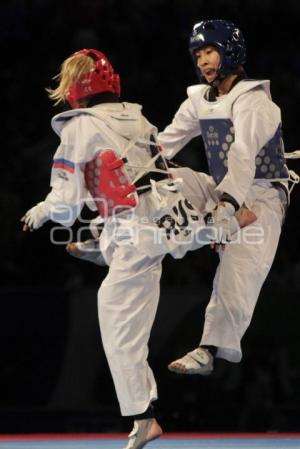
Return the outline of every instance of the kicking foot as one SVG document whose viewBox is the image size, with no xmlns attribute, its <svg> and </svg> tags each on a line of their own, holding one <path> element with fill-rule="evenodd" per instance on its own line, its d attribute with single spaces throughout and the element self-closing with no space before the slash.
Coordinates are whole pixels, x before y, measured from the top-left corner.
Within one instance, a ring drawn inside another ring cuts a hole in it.
<svg viewBox="0 0 300 449">
<path fill-rule="evenodd" d="M 209 351 L 203 348 L 199 347 L 180 358 L 176 360 L 168 365 L 168 369 L 173 372 L 181 374 L 196 374 L 206 376 L 210 374 L 213 370 L 213 357 Z"/>
<path fill-rule="evenodd" d="M 240 228 L 246 227 L 247 226 L 251 224 L 257 220 L 257 217 L 254 212 L 251 211 L 251 210 L 244 206 L 243 206 L 236 212 L 235 216 L 238 222 Z"/>
<path fill-rule="evenodd" d="M 99 248 L 99 239 L 90 239 L 83 242 L 77 242 L 69 243 L 66 247 L 67 252 L 74 257 L 94 263 L 100 266 L 106 266 L 107 264 L 103 257 L 103 256 Z"/>
<path fill-rule="evenodd" d="M 134 421 L 134 426 L 132 431 L 129 435 L 129 440 L 127 445 L 125 449 L 141 449 L 149 442 L 160 437 L 163 432 L 160 426 L 154 417 L 149 419 L 137 420 Z"/>
</svg>

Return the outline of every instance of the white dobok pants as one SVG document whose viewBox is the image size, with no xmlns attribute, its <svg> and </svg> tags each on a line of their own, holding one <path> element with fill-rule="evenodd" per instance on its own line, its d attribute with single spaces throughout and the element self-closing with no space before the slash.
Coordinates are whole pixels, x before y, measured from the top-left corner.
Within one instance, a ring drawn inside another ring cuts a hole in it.
<svg viewBox="0 0 300 449">
<path fill-rule="evenodd" d="M 122 415 L 127 416 L 143 413 L 157 396 L 155 379 L 147 361 L 148 353 L 148 340 L 155 316 L 159 299 L 161 264 L 164 256 L 169 253 L 176 258 L 182 258 L 187 251 L 197 249 L 210 242 L 211 232 L 206 228 L 200 211 L 204 212 L 204 207 L 208 200 L 215 202 L 218 200 L 211 177 L 185 168 L 173 170 L 174 176 L 184 178 L 179 194 L 159 189 L 159 200 L 150 192 L 140 196 L 140 203 L 131 217 L 122 219 L 110 220 L 105 226 L 100 239 L 100 248 L 110 267 L 108 273 L 99 290 L 98 297 L 98 304 L 100 327 L 103 344 L 113 379 Z M 260 229 L 250 242 L 228 245 L 222 254 L 215 278 L 213 292 L 206 313 L 205 325 L 201 343 L 218 347 L 218 356 L 237 363 L 241 358 L 240 341 L 251 319 L 259 292 L 273 261 L 281 229 L 282 209 L 277 190 L 273 188 L 264 189 L 251 208 L 259 218 L 254 225 Z M 261 238 L 262 229 L 265 235 Z M 237 234 L 243 234 L 243 229 Z"/>
</svg>

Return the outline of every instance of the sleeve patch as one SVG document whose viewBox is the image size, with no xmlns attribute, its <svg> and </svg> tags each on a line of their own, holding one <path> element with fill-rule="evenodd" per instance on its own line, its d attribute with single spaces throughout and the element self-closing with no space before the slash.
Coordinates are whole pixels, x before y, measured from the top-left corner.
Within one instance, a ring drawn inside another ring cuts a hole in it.
<svg viewBox="0 0 300 449">
<path fill-rule="evenodd" d="M 62 169 L 68 172 L 73 173 L 74 173 L 75 169 L 75 164 L 72 162 L 68 160 L 61 158 L 59 159 L 54 159 L 53 164 L 53 168 L 56 169 Z"/>
</svg>

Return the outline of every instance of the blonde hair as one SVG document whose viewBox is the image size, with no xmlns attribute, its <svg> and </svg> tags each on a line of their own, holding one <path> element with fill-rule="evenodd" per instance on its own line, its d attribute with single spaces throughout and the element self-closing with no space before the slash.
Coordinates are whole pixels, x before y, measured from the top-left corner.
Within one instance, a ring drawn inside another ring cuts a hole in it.
<svg viewBox="0 0 300 449">
<path fill-rule="evenodd" d="M 89 72 L 95 65 L 94 60 L 90 57 L 84 54 L 75 53 L 65 60 L 62 64 L 60 73 L 52 78 L 59 81 L 58 87 L 54 89 L 48 88 L 46 90 L 50 99 L 56 101 L 54 105 L 58 105 L 60 103 L 65 103 L 70 87 L 73 83 L 78 81 L 83 74 Z"/>
</svg>

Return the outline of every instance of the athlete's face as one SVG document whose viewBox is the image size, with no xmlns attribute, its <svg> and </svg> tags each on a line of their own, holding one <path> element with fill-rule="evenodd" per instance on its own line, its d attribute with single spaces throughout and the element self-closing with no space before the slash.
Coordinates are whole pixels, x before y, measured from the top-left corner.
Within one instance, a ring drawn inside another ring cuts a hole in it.
<svg viewBox="0 0 300 449">
<path fill-rule="evenodd" d="M 216 78 L 217 74 L 217 69 L 221 61 L 220 55 L 216 47 L 211 46 L 207 46 L 197 50 L 195 53 L 197 65 L 200 70 L 202 75 L 209 84 Z"/>
</svg>

